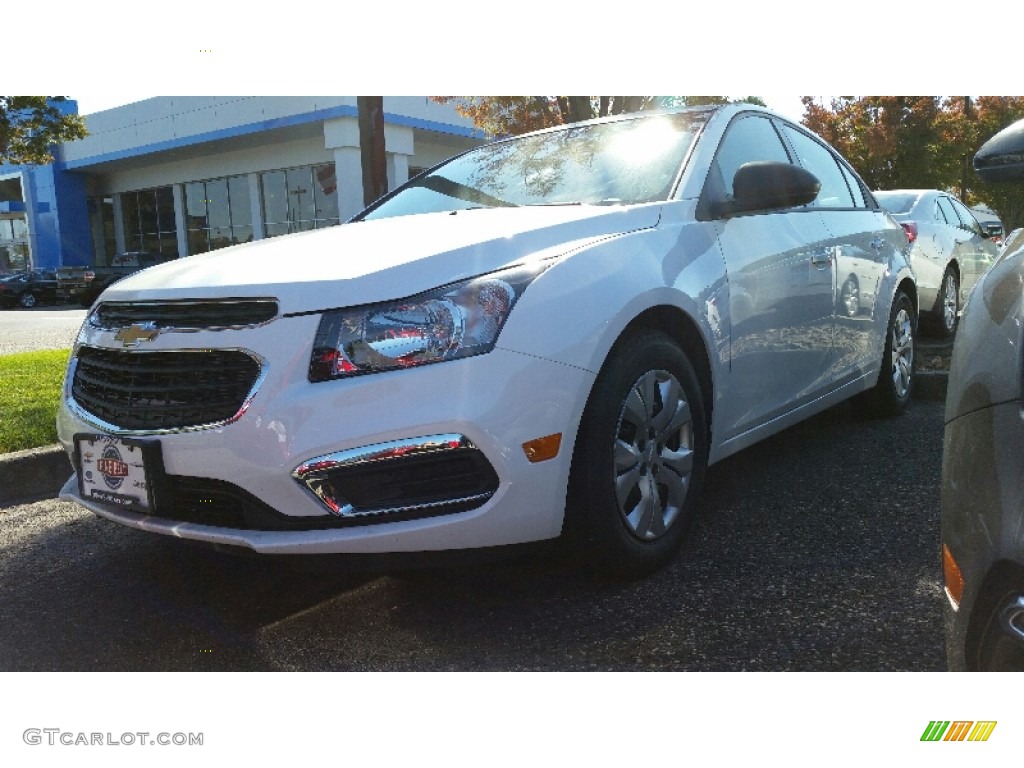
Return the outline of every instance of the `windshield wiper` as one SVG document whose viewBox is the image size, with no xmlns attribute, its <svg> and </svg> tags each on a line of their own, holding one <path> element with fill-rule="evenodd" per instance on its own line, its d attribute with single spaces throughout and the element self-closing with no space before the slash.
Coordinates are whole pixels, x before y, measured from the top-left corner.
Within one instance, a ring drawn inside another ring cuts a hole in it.
<svg viewBox="0 0 1024 768">
<path fill-rule="evenodd" d="M 462 184 L 441 176 L 428 176 L 415 182 L 415 186 L 420 186 L 438 192 L 447 196 L 468 201 L 489 207 L 517 207 L 515 204 L 490 195 L 482 191 Z"/>
</svg>

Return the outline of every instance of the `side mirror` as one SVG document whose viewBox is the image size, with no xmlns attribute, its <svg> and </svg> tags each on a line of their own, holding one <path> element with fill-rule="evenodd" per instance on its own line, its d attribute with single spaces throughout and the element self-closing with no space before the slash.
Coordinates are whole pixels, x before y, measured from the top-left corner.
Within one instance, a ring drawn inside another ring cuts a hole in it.
<svg viewBox="0 0 1024 768">
<path fill-rule="evenodd" d="M 1020 120 L 999 132 L 982 145 L 975 155 L 973 163 L 975 171 L 983 180 L 993 182 L 1013 181 L 1024 179 L 1024 120 Z"/>
<path fill-rule="evenodd" d="M 733 213 L 784 209 L 808 204 L 816 198 L 821 188 L 820 181 L 812 174 L 801 167 L 786 163 L 774 162 L 751 162 L 743 165 L 737 170 L 733 181 L 734 199 L 730 208 Z"/>
</svg>

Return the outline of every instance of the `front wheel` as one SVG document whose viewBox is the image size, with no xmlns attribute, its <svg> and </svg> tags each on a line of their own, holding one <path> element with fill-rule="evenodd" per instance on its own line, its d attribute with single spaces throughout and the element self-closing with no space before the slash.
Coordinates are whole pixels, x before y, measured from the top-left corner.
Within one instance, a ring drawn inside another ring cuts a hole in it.
<svg viewBox="0 0 1024 768">
<path fill-rule="evenodd" d="M 37 302 L 36 297 L 31 291 L 26 291 L 21 296 L 19 300 L 20 306 L 24 308 L 31 308 L 35 306 Z"/>
<path fill-rule="evenodd" d="M 708 434 L 701 392 L 694 369 L 681 349 L 665 334 L 650 332 L 634 336 L 616 347 L 598 377 L 584 412 L 574 452 L 569 488 L 566 534 L 596 555 L 601 569 L 627 575 L 640 575 L 660 568 L 677 552 L 690 528 L 707 462 Z"/>
<path fill-rule="evenodd" d="M 874 388 L 867 393 L 868 404 L 873 411 L 882 415 L 898 415 L 904 411 L 910 400 L 913 384 L 915 339 L 916 325 L 914 321 L 916 315 L 911 299 L 899 290 L 894 298 L 887 329 L 879 378 Z"/>
</svg>

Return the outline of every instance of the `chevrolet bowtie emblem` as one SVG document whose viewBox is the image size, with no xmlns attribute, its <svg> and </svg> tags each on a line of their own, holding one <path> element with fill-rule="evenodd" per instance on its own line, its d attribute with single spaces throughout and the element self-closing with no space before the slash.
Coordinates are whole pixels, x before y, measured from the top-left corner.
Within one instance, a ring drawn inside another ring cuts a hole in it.
<svg viewBox="0 0 1024 768">
<path fill-rule="evenodd" d="M 159 335 L 160 331 L 153 323 L 145 323 L 143 324 L 134 324 L 126 328 L 119 330 L 115 336 L 115 340 L 121 341 L 125 347 L 132 346 L 138 346 L 140 341 L 151 341 Z"/>
</svg>

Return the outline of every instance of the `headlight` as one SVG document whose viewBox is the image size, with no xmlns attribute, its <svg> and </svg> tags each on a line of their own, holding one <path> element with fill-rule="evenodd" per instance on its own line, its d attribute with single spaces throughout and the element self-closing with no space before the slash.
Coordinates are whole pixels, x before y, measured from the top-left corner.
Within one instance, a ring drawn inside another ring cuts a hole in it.
<svg viewBox="0 0 1024 768">
<path fill-rule="evenodd" d="M 309 373 L 312 382 L 452 360 L 486 353 L 493 349 L 505 321 L 522 292 L 551 262 L 517 267 L 446 286 L 406 299 L 374 305 L 330 311 L 323 314 L 314 344 Z"/>
</svg>

